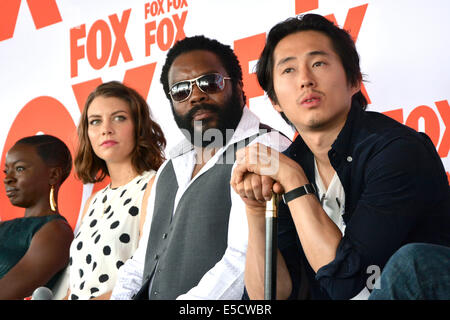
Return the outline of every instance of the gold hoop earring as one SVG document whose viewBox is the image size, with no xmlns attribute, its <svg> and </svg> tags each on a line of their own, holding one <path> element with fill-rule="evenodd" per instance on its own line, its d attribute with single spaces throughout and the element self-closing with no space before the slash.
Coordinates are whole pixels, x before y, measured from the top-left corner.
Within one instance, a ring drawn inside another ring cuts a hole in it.
<svg viewBox="0 0 450 320">
<path fill-rule="evenodd" d="M 50 191 L 49 201 L 51 210 L 54 212 L 56 211 L 56 202 L 54 198 L 54 187 L 52 184 Z"/>
</svg>

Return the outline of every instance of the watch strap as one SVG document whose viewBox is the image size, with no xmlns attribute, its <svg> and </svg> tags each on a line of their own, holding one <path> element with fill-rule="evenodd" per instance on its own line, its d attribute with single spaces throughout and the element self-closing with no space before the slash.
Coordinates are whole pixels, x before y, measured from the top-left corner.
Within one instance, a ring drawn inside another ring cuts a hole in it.
<svg viewBox="0 0 450 320">
<path fill-rule="evenodd" d="M 307 194 L 315 194 L 315 188 L 313 184 L 308 184 L 301 186 L 290 191 L 282 195 L 282 198 L 285 204 L 286 204 L 290 201 Z"/>
</svg>

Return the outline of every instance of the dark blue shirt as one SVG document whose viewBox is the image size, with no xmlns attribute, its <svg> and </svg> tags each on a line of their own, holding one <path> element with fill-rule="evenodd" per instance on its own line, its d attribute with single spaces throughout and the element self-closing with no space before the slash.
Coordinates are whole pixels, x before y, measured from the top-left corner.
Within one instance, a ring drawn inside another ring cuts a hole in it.
<svg viewBox="0 0 450 320">
<path fill-rule="evenodd" d="M 309 299 L 349 299 L 357 295 L 364 287 L 368 278 L 374 272 L 368 272 L 367 267 L 374 265 L 382 269 L 391 255 L 404 244 L 414 242 L 423 242 L 440 244 L 450 246 L 450 191 L 447 177 L 441 160 L 432 142 L 425 134 L 417 132 L 380 113 L 364 111 L 359 105 L 352 105 L 346 123 L 328 153 L 331 164 L 337 173 L 345 192 L 345 209 L 343 218 L 346 225 L 345 234 L 339 244 L 334 260 L 314 273 L 305 256 L 287 205 L 281 203 L 279 207 L 278 246 L 285 260 L 293 282 L 292 298 L 298 297 L 303 264 L 303 275 L 307 277 Z M 315 183 L 314 166 L 314 157 L 300 135 L 284 153 L 302 166 L 309 181 Z"/>
</svg>

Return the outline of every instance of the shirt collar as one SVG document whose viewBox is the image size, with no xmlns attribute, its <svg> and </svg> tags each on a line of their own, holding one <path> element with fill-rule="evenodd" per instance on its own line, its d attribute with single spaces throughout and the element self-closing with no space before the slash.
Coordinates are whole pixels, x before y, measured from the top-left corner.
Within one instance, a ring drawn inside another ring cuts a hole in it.
<svg viewBox="0 0 450 320">
<path fill-rule="evenodd" d="M 353 101 L 344 126 L 333 143 L 331 149 L 335 151 L 342 156 L 347 156 L 352 154 L 354 144 L 351 138 L 355 137 L 355 132 L 361 130 L 358 124 L 361 122 L 360 120 L 364 113 L 361 105 L 357 102 Z M 299 134 L 291 145 L 285 152 L 286 154 L 295 159 L 299 159 L 304 157 L 303 155 L 311 152 L 309 148 L 301 137 Z"/>
<path fill-rule="evenodd" d="M 360 130 L 359 126 L 360 120 L 364 113 L 361 105 L 357 102 L 353 101 L 344 126 L 338 135 L 335 141 L 331 147 L 339 154 L 343 156 L 347 156 L 351 155 L 354 147 L 353 139 L 356 135 L 354 133 Z"/>
</svg>

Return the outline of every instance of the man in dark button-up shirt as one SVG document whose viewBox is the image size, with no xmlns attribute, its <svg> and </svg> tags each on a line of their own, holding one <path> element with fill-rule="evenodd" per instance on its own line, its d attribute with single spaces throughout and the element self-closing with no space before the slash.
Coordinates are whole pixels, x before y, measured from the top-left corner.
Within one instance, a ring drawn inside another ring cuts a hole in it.
<svg viewBox="0 0 450 320">
<path fill-rule="evenodd" d="M 415 131 L 379 113 L 365 111 L 366 102 L 360 90 L 361 78 L 358 55 L 350 36 L 321 16 L 309 14 L 299 18 L 289 19 L 274 27 L 269 34 L 266 45 L 257 66 L 258 80 L 276 108 L 298 131 L 299 135 L 288 150 L 282 154 L 256 146 L 247 148 L 238 154 L 239 165 L 235 168 L 231 183 L 246 203 L 247 218 L 249 223 L 249 238 L 245 279 L 249 298 L 263 298 L 264 240 L 264 201 L 270 199 L 271 192 L 284 193 L 285 200 L 279 206 L 278 263 L 277 298 L 308 297 L 314 299 L 335 299 L 366 298 L 373 287 L 373 275 L 379 274 L 391 255 L 404 244 L 414 242 L 426 242 L 450 246 L 450 194 L 448 182 L 443 165 L 430 139 L 424 134 Z M 324 204 L 321 200 L 330 194 L 335 195 L 338 206 Z M 268 164 L 276 169 L 267 171 Z"/>
</svg>

